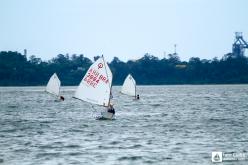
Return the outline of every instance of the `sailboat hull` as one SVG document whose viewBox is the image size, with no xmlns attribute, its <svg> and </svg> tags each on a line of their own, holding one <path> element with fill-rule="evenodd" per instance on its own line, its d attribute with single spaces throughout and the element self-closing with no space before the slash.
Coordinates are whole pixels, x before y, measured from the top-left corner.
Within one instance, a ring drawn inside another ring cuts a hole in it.
<svg viewBox="0 0 248 165">
<path fill-rule="evenodd" d="M 97 120 L 113 120 L 115 115 L 113 113 L 105 112 L 101 112 L 101 115 L 96 117 Z"/>
</svg>

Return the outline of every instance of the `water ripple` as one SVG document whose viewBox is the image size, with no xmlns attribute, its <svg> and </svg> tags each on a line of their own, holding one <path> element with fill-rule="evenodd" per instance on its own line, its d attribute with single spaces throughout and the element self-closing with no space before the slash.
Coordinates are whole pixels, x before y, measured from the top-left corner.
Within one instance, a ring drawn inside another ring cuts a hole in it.
<svg viewBox="0 0 248 165">
<path fill-rule="evenodd" d="M 63 102 L 55 102 L 53 97 L 44 92 L 44 87 L 6 88 L 0 88 L 0 94 L 2 99 L 0 101 L 0 114 L 1 118 L 0 123 L 0 164 L 19 164 L 21 165 L 38 164 L 108 164 L 112 165 L 119 164 L 173 164 L 171 165 L 183 164 L 187 165 L 198 164 L 207 165 L 211 163 L 211 152 L 216 150 L 226 152 L 242 152 L 247 150 L 248 140 L 247 120 L 248 116 L 247 110 L 248 104 L 248 85 L 220 85 L 216 86 L 200 85 L 195 86 L 187 85 L 179 86 L 139 86 L 138 89 L 141 99 L 136 101 L 119 93 L 120 87 L 113 87 L 114 102 L 116 111 L 116 120 L 108 121 L 98 121 L 93 118 L 94 111 L 89 104 L 74 99 L 70 99 L 76 87 L 70 87 L 62 88 L 62 95 L 68 98 Z M 248 163 L 239 161 L 234 164 L 246 164 Z"/>
</svg>

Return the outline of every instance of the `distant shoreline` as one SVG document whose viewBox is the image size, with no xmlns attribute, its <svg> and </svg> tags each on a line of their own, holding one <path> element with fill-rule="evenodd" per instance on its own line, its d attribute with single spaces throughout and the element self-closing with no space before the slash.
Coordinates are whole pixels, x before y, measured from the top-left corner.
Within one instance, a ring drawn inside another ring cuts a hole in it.
<svg viewBox="0 0 248 165">
<path fill-rule="evenodd" d="M 147 53 L 141 58 L 135 61 L 123 62 L 116 57 L 108 64 L 113 75 L 112 84 L 115 85 L 122 85 L 127 75 L 130 73 L 138 85 L 219 85 L 227 84 L 229 85 L 236 84 L 248 84 L 248 58 L 245 56 L 236 56 L 231 53 L 224 55 L 222 59 L 215 58 L 210 60 L 193 57 L 188 61 L 181 61 L 177 54 L 172 54 L 167 58 L 160 59 L 157 57 Z M 55 73 L 57 74 L 63 86 L 79 85 L 86 72 L 93 62 L 88 58 L 82 55 L 67 55 L 59 54 L 58 56 L 47 62 L 43 61 L 39 58 L 32 56 L 28 59 L 25 55 L 17 52 L 10 52 L 0 52 L 0 86 L 40 86 L 46 85 L 50 77 Z M 96 56 L 94 60 L 98 59 L 100 56 Z"/>
</svg>

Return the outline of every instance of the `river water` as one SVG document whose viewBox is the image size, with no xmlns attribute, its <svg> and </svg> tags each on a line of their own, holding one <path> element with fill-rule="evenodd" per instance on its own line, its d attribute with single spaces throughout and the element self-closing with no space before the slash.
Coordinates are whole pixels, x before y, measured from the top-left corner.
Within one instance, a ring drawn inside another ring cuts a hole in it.
<svg viewBox="0 0 248 165">
<path fill-rule="evenodd" d="M 233 152 L 248 152 L 248 85 L 185 85 L 175 86 L 137 86 L 141 99 L 135 102 L 132 98 L 119 94 L 120 86 L 113 87 L 114 103 L 116 114 L 116 120 L 108 121 L 94 120 L 95 111 L 100 107 L 93 107 L 89 104 L 72 98 L 76 87 L 62 87 L 62 93 L 65 97 L 65 102 L 55 102 L 53 97 L 44 92 L 44 87 L 0 87 L 0 164 L 14 165 L 49 164 L 55 165 L 64 164 L 123 164 L 160 164 L 185 165 L 200 164 L 204 165 L 211 164 L 211 155 L 212 151 Z M 237 161 L 235 162 L 224 162 L 220 164 L 247 164 L 248 161 Z"/>
</svg>

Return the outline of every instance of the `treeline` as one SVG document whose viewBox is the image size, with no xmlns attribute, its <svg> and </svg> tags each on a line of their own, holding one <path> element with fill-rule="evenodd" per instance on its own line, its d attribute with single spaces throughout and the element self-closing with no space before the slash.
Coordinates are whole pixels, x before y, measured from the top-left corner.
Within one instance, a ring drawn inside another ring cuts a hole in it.
<svg viewBox="0 0 248 165">
<path fill-rule="evenodd" d="M 113 85 L 121 85 L 128 73 L 131 73 L 136 80 L 137 84 L 142 85 L 148 85 L 155 84 L 159 85 L 164 84 L 225 84 L 244 83 L 248 83 L 248 61 L 247 57 L 235 57 L 230 53 L 223 56 L 220 60 L 216 58 L 210 60 L 193 57 L 187 62 L 185 61 L 181 61 L 177 54 L 169 54 L 167 58 L 160 59 L 150 54 L 146 54 L 139 60 L 123 62 L 116 57 L 109 63 L 109 65 L 113 73 Z M 0 54 L 0 86 L 15 86 L 38 85 L 45 85 L 52 74 L 56 71 L 63 85 L 78 85 L 92 62 L 91 60 L 83 55 L 66 55 L 60 54 L 56 57 L 48 61 L 43 61 L 33 55 L 28 58 L 20 53 L 8 51 L 9 52 L 3 51 Z M 93 58 L 96 60 L 97 56 Z"/>
</svg>

